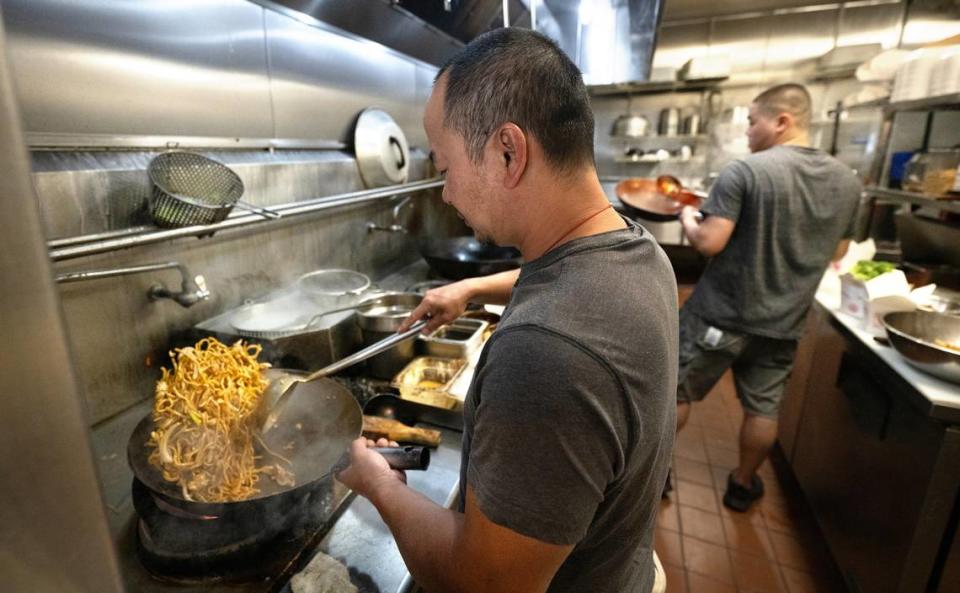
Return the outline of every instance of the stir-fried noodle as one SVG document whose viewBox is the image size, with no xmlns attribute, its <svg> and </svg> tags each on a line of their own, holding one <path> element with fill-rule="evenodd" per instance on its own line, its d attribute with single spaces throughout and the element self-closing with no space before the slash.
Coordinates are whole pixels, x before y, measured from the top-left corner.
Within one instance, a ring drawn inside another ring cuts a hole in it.
<svg viewBox="0 0 960 593">
<path fill-rule="evenodd" d="M 935 339 L 935 344 L 941 347 L 955 351 L 960 353 L 960 342 L 955 341 L 951 341 L 940 339 Z"/>
<path fill-rule="evenodd" d="M 280 464 L 259 465 L 254 449 L 256 428 L 254 415 L 258 402 L 268 383 L 263 372 L 270 365 L 256 361 L 261 347 L 240 342 L 227 346 L 210 337 L 199 341 L 195 346 L 178 349 L 171 353 L 173 371 L 162 368 L 162 376 L 156 386 L 153 416 L 155 428 L 147 445 L 155 448 L 148 460 L 160 469 L 165 480 L 179 484 L 186 499 L 205 502 L 244 501 L 260 492 L 257 486 L 260 474 L 268 474 L 281 485 L 293 485 L 293 474 Z"/>
</svg>

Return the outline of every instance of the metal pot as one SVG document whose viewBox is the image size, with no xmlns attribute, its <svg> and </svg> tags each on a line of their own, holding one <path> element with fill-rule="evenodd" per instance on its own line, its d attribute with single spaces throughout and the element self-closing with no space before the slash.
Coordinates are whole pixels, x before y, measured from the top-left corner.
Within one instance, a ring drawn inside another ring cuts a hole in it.
<svg viewBox="0 0 960 593">
<path fill-rule="evenodd" d="M 678 135 L 680 120 L 680 111 L 676 108 L 668 108 L 662 110 L 660 113 L 659 124 L 659 134 L 662 136 L 668 136 L 670 137 Z"/>
<path fill-rule="evenodd" d="M 368 108 L 359 113 L 354 132 L 354 149 L 361 177 L 366 188 L 371 188 L 404 183 L 408 179 L 409 161 L 409 149 L 404 133 L 390 115 L 378 108 Z"/>
<path fill-rule="evenodd" d="M 642 115 L 626 114 L 618 117 L 614 122 L 611 131 L 611 136 L 636 138 L 646 136 L 649 130 L 650 124 L 648 119 Z"/>
<path fill-rule="evenodd" d="M 700 116 L 698 113 L 692 113 L 683 118 L 682 133 L 685 135 L 692 136 L 696 136 L 700 134 L 701 127 Z"/>
<path fill-rule="evenodd" d="M 363 345 L 368 346 L 396 333 L 402 323 L 422 300 L 422 295 L 411 293 L 389 293 L 378 298 L 374 304 L 358 308 L 356 319 L 361 331 Z M 379 379 L 391 380 L 408 363 L 415 357 L 416 340 L 408 340 L 366 361 L 368 374 Z"/>
<path fill-rule="evenodd" d="M 455 280 L 492 274 L 520 267 L 522 260 L 520 252 L 512 247 L 504 247 L 482 242 L 471 236 L 451 238 L 423 240 L 419 246 L 421 255 L 435 272 L 448 279 Z"/>
</svg>

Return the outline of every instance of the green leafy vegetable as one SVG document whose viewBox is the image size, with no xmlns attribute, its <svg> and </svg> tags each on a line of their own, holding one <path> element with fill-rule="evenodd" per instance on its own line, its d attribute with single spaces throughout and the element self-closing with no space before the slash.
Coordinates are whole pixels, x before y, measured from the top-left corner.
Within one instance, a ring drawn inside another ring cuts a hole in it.
<svg viewBox="0 0 960 593">
<path fill-rule="evenodd" d="M 860 281 L 867 281 L 881 275 L 892 271 L 897 268 L 894 263 L 882 261 L 861 260 L 857 262 L 851 270 L 851 274 Z"/>
</svg>

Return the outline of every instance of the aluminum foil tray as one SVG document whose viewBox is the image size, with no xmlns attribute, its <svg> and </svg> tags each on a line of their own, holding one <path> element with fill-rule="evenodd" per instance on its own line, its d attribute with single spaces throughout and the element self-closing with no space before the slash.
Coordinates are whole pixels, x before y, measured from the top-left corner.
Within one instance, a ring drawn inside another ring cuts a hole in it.
<svg viewBox="0 0 960 593">
<path fill-rule="evenodd" d="M 466 360 L 462 359 L 427 357 L 418 357 L 411 361 L 395 378 L 392 384 L 400 393 L 400 398 L 446 409 L 459 409 L 462 405 L 461 401 L 449 395 L 448 391 L 450 387 L 466 366 Z"/>
</svg>

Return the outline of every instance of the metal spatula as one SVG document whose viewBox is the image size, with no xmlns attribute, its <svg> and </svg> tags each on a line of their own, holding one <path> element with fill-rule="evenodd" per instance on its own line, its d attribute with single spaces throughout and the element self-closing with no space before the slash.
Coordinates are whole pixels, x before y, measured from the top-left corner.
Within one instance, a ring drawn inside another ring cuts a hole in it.
<svg viewBox="0 0 960 593">
<path fill-rule="evenodd" d="M 425 326 L 428 320 L 424 319 L 417 322 L 405 332 L 392 335 L 341 360 L 325 367 L 305 377 L 294 375 L 284 375 L 272 381 L 260 399 L 259 408 L 260 417 L 265 418 L 261 424 L 261 432 L 265 433 L 275 427 L 282 416 L 285 408 L 298 384 L 308 382 L 329 376 L 383 352 L 407 340 L 415 337 Z"/>
</svg>

